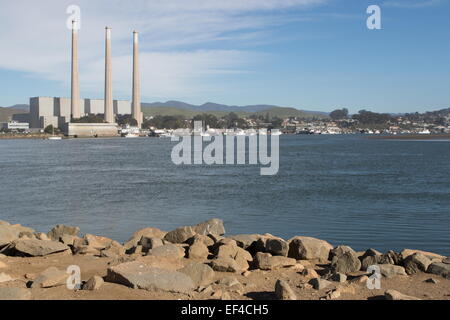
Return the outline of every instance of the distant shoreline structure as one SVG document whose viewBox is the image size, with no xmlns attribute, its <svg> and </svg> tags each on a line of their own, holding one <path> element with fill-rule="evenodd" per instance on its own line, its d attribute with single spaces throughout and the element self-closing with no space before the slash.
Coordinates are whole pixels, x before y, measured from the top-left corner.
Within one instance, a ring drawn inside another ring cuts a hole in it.
<svg viewBox="0 0 450 320">
<path fill-rule="evenodd" d="M 366 136 L 366 138 L 370 139 L 391 140 L 450 140 L 450 134 L 406 134 L 402 135 L 374 135 Z"/>
</svg>

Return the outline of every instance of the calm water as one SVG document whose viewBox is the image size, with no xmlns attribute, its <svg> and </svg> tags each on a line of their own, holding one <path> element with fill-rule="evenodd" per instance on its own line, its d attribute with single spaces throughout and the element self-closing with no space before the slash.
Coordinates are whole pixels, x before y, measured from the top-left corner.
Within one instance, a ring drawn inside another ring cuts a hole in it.
<svg viewBox="0 0 450 320">
<path fill-rule="evenodd" d="M 450 141 L 406 141 L 372 140 L 355 136 L 281 136 L 280 140 L 281 148 L 280 170 L 277 176 L 259 176 L 259 166 L 175 166 L 169 158 L 173 143 L 167 139 L 78 139 L 59 141 L 31 140 L 0 140 L 0 219 L 33 227 L 37 230 L 45 232 L 58 223 L 81 226 L 82 233 L 91 233 L 110 237 L 120 241 L 126 240 L 137 229 L 152 226 L 167 230 L 183 225 L 196 223 L 215 217 L 223 219 L 228 233 L 271 233 L 286 238 L 296 235 L 305 235 L 326 239 L 334 245 L 346 244 L 360 250 L 372 247 L 380 250 L 410 248 L 429 250 L 450 256 Z"/>
</svg>

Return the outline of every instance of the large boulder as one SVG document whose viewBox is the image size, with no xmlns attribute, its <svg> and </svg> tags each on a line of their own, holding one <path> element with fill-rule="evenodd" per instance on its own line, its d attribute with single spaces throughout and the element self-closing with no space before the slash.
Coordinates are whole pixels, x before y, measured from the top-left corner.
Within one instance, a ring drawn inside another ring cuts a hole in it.
<svg viewBox="0 0 450 320">
<path fill-rule="evenodd" d="M 59 241 L 60 239 L 63 235 L 78 236 L 80 229 L 79 227 L 70 226 L 62 225 L 57 225 L 47 233 L 47 235 L 51 240 L 55 241 Z"/>
<path fill-rule="evenodd" d="M 147 255 L 163 257 L 174 258 L 182 258 L 185 256 L 185 252 L 184 248 L 174 244 L 167 244 L 165 245 L 156 247 L 148 251 Z"/>
<path fill-rule="evenodd" d="M 420 253 L 415 253 L 406 257 L 403 262 L 405 269 L 406 273 L 410 275 L 416 273 L 420 271 L 426 272 L 428 267 L 431 263 L 431 260 L 424 255 Z"/>
<path fill-rule="evenodd" d="M 55 267 L 49 267 L 49 268 L 42 272 L 33 282 L 31 286 L 33 288 L 48 288 L 58 286 L 66 285 L 69 275 L 65 272 L 67 271 L 60 270 Z"/>
<path fill-rule="evenodd" d="M 429 265 L 426 272 L 429 273 L 439 275 L 445 278 L 450 279 L 450 264 L 443 263 L 439 262 L 434 262 Z"/>
<path fill-rule="evenodd" d="M 129 239 L 129 240 L 124 243 L 124 246 L 127 250 L 132 248 L 133 247 L 137 246 L 142 237 L 152 238 L 156 238 L 163 239 L 166 234 L 167 233 L 157 228 L 149 227 L 136 231 Z"/>
<path fill-rule="evenodd" d="M 265 247 L 265 252 L 272 254 L 274 256 L 285 256 L 285 258 L 288 254 L 289 248 L 288 242 L 280 238 L 274 237 L 273 238 L 269 238 L 266 240 Z"/>
<path fill-rule="evenodd" d="M 345 250 L 347 251 L 336 252 L 332 259 L 331 264 L 331 270 L 336 273 L 340 273 L 347 274 L 359 271 L 361 267 L 361 263 L 356 254 L 353 250 Z"/>
<path fill-rule="evenodd" d="M 147 265 L 147 266 L 170 270 L 177 270 L 182 268 L 185 266 L 184 261 L 184 259 L 180 258 L 157 256 L 145 255 L 147 256 L 141 256 L 136 259 L 136 261 L 139 261 Z M 123 260 L 121 263 L 125 262 L 129 262 L 130 261 Z"/>
<path fill-rule="evenodd" d="M 382 253 L 374 249 L 367 249 L 364 254 L 360 257 L 359 258 L 361 262 L 361 270 L 366 271 L 369 266 L 379 264 L 381 259 Z"/>
<path fill-rule="evenodd" d="M 189 259 L 196 259 L 205 260 L 209 257 L 209 252 L 208 248 L 204 243 L 200 242 L 196 242 L 188 248 L 188 254 L 187 254 Z"/>
<path fill-rule="evenodd" d="M 381 269 L 380 270 L 381 275 L 387 278 L 391 278 L 400 275 L 404 275 L 406 276 L 407 274 L 404 268 L 405 267 L 389 264 L 380 264 L 377 266 Z"/>
<path fill-rule="evenodd" d="M 183 226 L 185 227 L 181 227 L 169 232 L 165 235 L 164 240 L 165 240 L 172 243 L 183 243 L 192 237 L 196 234 L 192 227 L 190 226 Z"/>
<path fill-rule="evenodd" d="M 217 258 L 210 261 L 210 265 L 214 271 L 223 272 L 241 272 L 246 270 L 243 266 L 239 265 L 233 258 L 229 257 L 225 257 L 221 258 Z"/>
<path fill-rule="evenodd" d="M 196 234 L 205 235 L 211 234 L 216 235 L 223 235 L 225 234 L 225 230 L 224 225 L 222 220 L 218 219 L 213 219 L 209 220 L 193 226 L 193 229 Z"/>
<path fill-rule="evenodd" d="M 287 282 L 283 280 L 277 280 L 276 284 L 275 285 L 275 294 L 278 300 L 297 300 L 297 298 L 295 294 Z"/>
<path fill-rule="evenodd" d="M 416 297 L 406 295 L 399 292 L 395 290 L 391 289 L 390 289 L 385 292 L 385 299 L 388 300 L 422 300 Z"/>
<path fill-rule="evenodd" d="M 193 281 L 196 286 L 206 286 L 212 283 L 215 277 L 215 273 L 213 269 L 209 266 L 203 263 L 194 262 L 189 264 L 178 271 L 183 273 L 189 276 Z"/>
<path fill-rule="evenodd" d="M 164 291 L 178 293 L 190 293 L 195 287 L 193 280 L 187 275 L 181 272 L 171 270 L 155 268 L 138 261 L 134 261 L 121 264 L 108 268 L 105 281 L 121 284 L 136 289 L 143 289 L 151 291 Z"/>
<path fill-rule="evenodd" d="M 231 239 L 235 240 L 238 246 L 239 246 L 244 249 L 248 249 L 250 247 L 259 240 L 259 239 L 264 236 L 257 234 L 238 234 L 240 235 L 235 235 L 228 237 Z"/>
<path fill-rule="evenodd" d="M 429 259 L 431 260 L 435 259 L 442 260 L 446 257 L 435 253 L 419 250 L 408 249 L 404 249 L 400 253 L 403 259 L 405 259 L 409 256 L 416 253 L 419 253 L 425 256 Z"/>
<path fill-rule="evenodd" d="M 259 252 L 255 255 L 254 261 L 255 267 L 262 270 L 273 270 L 279 268 L 287 267 L 296 265 L 296 261 L 295 259 L 282 256 L 273 256 L 269 253 L 265 253 Z"/>
<path fill-rule="evenodd" d="M 15 287 L 1 287 L 0 290 L 0 300 L 31 300 L 32 296 L 31 291 L 28 289 L 21 288 Z"/>
<path fill-rule="evenodd" d="M 66 251 L 70 249 L 68 246 L 62 243 L 54 241 L 50 241 L 33 239 L 21 239 L 13 241 L 7 248 L 6 252 L 11 255 L 22 256 L 44 256 L 55 253 Z"/>
<path fill-rule="evenodd" d="M 218 219 L 212 219 L 193 226 L 184 226 L 176 229 L 167 233 L 164 238 L 167 241 L 174 243 L 184 243 L 189 239 L 197 234 L 202 235 L 206 235 L 210 234 L 215 235 L 221 235 L 225 234 L 225 229 L 222 220 Z"/>
<path fill-rule="evenodd" d="M 299 260 L 311 260 L 316 259 L 323 262 L 328 261 L 329 256 L 330 252 L 334 247 L 326 241 L 310 237 L 297 236 L 289 240 L 289 250 L 288 257 L 293 258 Z"/>
<path fill-rule="evenodd" d="M 0 225 L 0 248 L 5 246 L 17 239 L 18 239 L 19 234 L 18 234 L 17 230 L 15 230 L 9 226 L 5 225 Z"/>
</svg>

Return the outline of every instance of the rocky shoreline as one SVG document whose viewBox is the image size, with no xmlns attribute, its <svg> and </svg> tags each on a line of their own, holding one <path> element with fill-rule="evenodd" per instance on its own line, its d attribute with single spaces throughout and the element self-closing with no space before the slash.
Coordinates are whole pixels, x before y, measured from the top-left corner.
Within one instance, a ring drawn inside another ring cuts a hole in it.
<svg viewBox="0 0 450 320">
<path fill-rule="evenodd" d="M 223 220 L 213 219 L 196 225 L 184 226 L 168 232 L 149 227 L 136 231 L 124 244 L 105 237 L 88 234 L 81 236 L 79 227 L 58 225 L 46 233 L 39 233 L 31 228 L 0 221 L 0 300 L 88 299 L 169 299 L 202 300 L 206 299 L 239 300 L 244 299 L 315 300 L 384 299 L 393 300 L 450 299 L 450 259 L 438 254 L 417 250 L 405 249 L 400 252 L 390 251 L 382 253 L 374 249 L 358 252 L 347 246 L 341 245 L 335 247 L 323 240 L 309 237 L 299 236 L 287 240 L 268 234 L 247 234 L 226 236 Z M 373 286 L 379 280 L 380 287 Z"/>
</svg>

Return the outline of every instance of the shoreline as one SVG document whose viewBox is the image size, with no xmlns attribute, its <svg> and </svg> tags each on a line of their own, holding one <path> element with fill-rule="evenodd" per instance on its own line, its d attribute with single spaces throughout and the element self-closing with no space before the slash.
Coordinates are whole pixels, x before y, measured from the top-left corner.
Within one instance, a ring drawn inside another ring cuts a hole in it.
<svg viewBox="0 0 450 320">
<path fill-rule="evenodd" d="M 403 135 L 385 135 L 367 136 L 366 138 L 370 139 L 391 140 L 450 140 L 450 134 L 407 134 Z"/>
<path fill-rule="evenodd" d="M 222 219 L 212 219 L 196 225 L 184 226 L 168 232 L 150 226 L 137 231 L 126 241 L 121 243 L 102 236 L 87 234 L 81 236 L 79 227 L 58 225 L 46 233 L 39 233 L 28 227 L 0 221 L 0 299 L 126 299 L 239 300 L 243 299 L 262 300 L 360 300 L 379 298 L 392 300 L 403 299 L 450 299 L 450 259 L 438 254 L 419 250 L 407 249 L 397 252 L 390 250 L 384 253 L 371 249 L 357 252 L 347 246 L 334 247 L 326 241 L 310 237 L 298 236 L 288 239 L 283 239 L 270 234 L 244 234 L 227 236 Z M 67 273 L 66 268 L 74 265 L 79 266 L 82 281 L 78 290 L 66 288 Z M 373 275 L 367 269 L 374 265 L 379 269 L 382 287 L 369 290 L 367 283 Z"/>
</svg>

